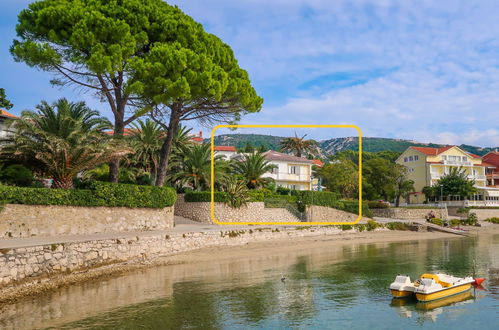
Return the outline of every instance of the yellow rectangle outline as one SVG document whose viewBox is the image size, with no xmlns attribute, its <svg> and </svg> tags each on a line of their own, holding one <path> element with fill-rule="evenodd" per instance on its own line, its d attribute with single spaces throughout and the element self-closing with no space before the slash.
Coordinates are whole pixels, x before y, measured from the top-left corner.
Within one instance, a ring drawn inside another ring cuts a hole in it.
<svg viewBox="0 0 499 330">
<path fill-rule="evenodd" d="M 210 190 L 211 194 L 210 209 L 210 215 L 213 222 L 220 225 L 302 225 L 351 225 L 356 224 L 362 219 L 362 131 L 358 126 L 354 125 L 218 125 L 212 128 L 211 135 L 211 186 Z M 221 128 L 352 128 L 358 131 L 359 145 L 358 174 L 359 196 L 359 201 L 358 218 L 352 222 L 302 222 L 220 222 L 215 217 L 214 186 L 215 182 L 214 159 L 215 155 L 214 150 L 214 133 Z"/>
</svg>

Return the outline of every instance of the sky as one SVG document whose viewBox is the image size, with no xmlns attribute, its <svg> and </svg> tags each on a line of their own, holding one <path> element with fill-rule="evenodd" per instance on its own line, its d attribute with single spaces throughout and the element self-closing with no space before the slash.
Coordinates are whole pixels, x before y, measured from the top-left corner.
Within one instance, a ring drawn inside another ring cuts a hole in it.
<svg viewBox="0 0 499 330">
<path fill-rule="evenodd" d="M 243 117 L 241 124 L 303 124 L 358 125 L 365 136 L 386 137 L 447 144 L 468 144 L 489 147 L 499 147 L 499 18 L 499 2 L 495 0 L 438 0 L 272 0 L 190 0 L 186 1 L 170 1 L 203 25 L 205 30 L 216 35 L 232 47 L 241 67 L 248 71 L 254 87 L 265 100 L 261 112 Z M 16 114 L 25 109 L 31 109 L 42 100 L 52 101 L 63 96 L 75 101 L 83 100 L 106 115 L 110 114 L 107 104 L 102 104 L 91 95 L 69 88 L 62 90 L 50 86 L 51 75 L 13 61 L 8 50 L 15 36 L 16 14 L 31 1 L 19 0 L 2 0 L 0 6 L 0 83 L 15 106 L 11 111 Z M 332 137 L 328 129 L 311 130 L 311 137 L 321 140 Z M 205 135 L 209 135 L 211 127 L 204 127 Z M 270 129 L 265 133 L 277 135 Z"/>
</svg>

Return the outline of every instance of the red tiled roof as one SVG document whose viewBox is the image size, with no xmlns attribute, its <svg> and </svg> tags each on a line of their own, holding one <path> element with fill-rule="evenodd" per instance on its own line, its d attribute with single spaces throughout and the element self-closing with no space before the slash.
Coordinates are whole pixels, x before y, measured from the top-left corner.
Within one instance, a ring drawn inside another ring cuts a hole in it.
<svg viewBox="0 0 499 330">
<path fill-rule="evenodd" d="M 13 118 L 17 118 L 19 117 L 12 114 L 5 110 L 1 109 L 0 110 L 0 116 L 5 117 Z"/>
<path fill-rule="evenodd" d="M 192 137 L 191 140 L 197 142 L 201 142 L 201 144 L 204 140 L 203 138 L 199 137 Z"/>
<path fill-rule="evenodd" d="M 474 158 L 476 158 L 481 159 L 482 157 L 472 153 L 468 152 L 466 153 L 468 154 Z"/>
<path fill-rule="evenodd" d="M 435 156 L 456 146 L 449 146 L 440 148 L 422 147 L 416 147 L 412 146 L 409 148 L 411 148 L 420 152 L 427 155 L 431 156 Z"/>
<path fill-rule="evenodd" d="M 236 148 L 233 146 L 214 146 L 214 150 L 217 151 L 223 151 L 236 152 Z"/>
<path fill-rule="evenodd" d="M 321 167 L 325 164 L 320 160 L 318 159 L 314 159 L 312 160 L 314 165 L 316 165 L 320 167 Z"/>
<path fill-rule="evenodd" d="M 133 129 L 125 128 L 124 131 L 123 136 L 128 136 L 132 134 L 134 130 Z M 104 133 L 108 135 L 114 135 L 114 131 L 105 131 Z"/>
<path fill-rule="evenodd" d="M 483 158 L 483 160 L 490 164 L 497 166 L 499 166 L 499 152 L 494 151 L 486 154 Z"/>
<path fill-rule="evenodd" d="M 483 162 L 480 164 L 478 165 L 480 165 L 488 167 L 495 167 L 499 166 L 494 164 Z"/>
<path fill-rule="evenodd" d="M 314 162 L 311 160 L 309 160 L 305 158 L 286 154 L 271 150 L 270 150 L 264 153 L 263 153 L 263 154 L 267 160 L 276 161 L 281 161 L 296 162 L 307 163 L 311 164 Z"/>
</svg>

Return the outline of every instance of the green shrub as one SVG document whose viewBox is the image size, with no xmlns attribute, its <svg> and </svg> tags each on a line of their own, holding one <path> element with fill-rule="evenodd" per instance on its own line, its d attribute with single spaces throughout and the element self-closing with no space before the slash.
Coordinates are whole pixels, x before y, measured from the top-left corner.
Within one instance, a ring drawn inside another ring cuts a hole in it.
<svg viewBox="0 0 499 330">
<path fill-rule="evenodd" d="M 31 170 L 22 165 L 14 164 L 15 165 L 10 165 L 0 171 L 0 181 L 10 185 L 10 184 L 18 186 L 25 186 L 23 187 L 31 186 L 34 180 Z"/>
<path fill-rule="evenodd" d="M 184 198 L 185 202 L 211 202 L 211 192 L 209 191 L 190 191 L 185 193 Z M 227 193 L 223 192 L 214 192 L 214 202 L 226 202 L 227 200 Z"/>
<path fill-rule="evenodd" d="M 494 224 L 499 224 L 499 217 L 490 217 L 492 218 L 488 218 L 483 221 L 485 221 L 490 222 Z"/>
<path fill-rule="evenodd" d="M 385 203 L 377 201 L 369 201 L 368 203 L 368 207 L 371 209 L 381 209 L 388 208 L 390 207 L 388 203 Z"/>
<path fill-rule="evenodd" d="M 464 223 L 464 224 L 472 226 L 476 225 L 478 221 L 478 219 L 476 215 L 476 213 L 469 213 L 468 216 L 468 218 L 463 221 Z"/>
<path fill-rule="evenodd" d="M 364 224 L 357 224 L 353 226 L 355 227 L 354 228 L 358 230 L 358 232 L 364 232 L 362 231 L 366 230 L 366 225 Z"/>
<path fill-rule="evenodd" d="M 351 230 L 353 228 L 352 225 L 340 225 L 339 227 L 344 231 Z"/>
<path fill-rule="evenodd" d="M 382 225 L 373 220 L 368 220 L 367 223 L 366 227 L 367 231 L 372 231 L 379 227 L 383 226 Z"/>
<path fill-rule="evenodd" d="M 279 186 L 276 189 L 276 193 L 280 195 L 289 195 L 291 193 L 291 189 L 285 187 Z"/>
<path fill-rule="evenodd" d="M 390 223 L 386 223 L 385 226 L 387 229 L 392 230 L 406 231 L 410 230 L 410 228 L 409 224 L 400 222 L 388 222 Z"/>
<path fill-rule="evenodd" d="M 265 207 L 270 208 L 285 208 L 287 205 L 292 204 L 297 205 L 297 198 L 296 196 L 286 195 L 271 195 L 266 197 L 265 197 L 264 201 L 265 203 Z"/>
<path fill-rule="evenodd" d="M 100 182 L 93 182 L 88 189 L 62 189 L 40 188 L 29 188 L 13 187 L 0 185 L 0 194 L 6 203 L 36 205 L 61 205 L 84 206 L 138 207 L 151 208 L 161 208 L 174 205 L 176 198 L 176 193 L 172 188 L 166 187 L 141 186 L 125 184 L 115 184 Z"/>
<path fill-rule="evenodd" d="M 444 222 L 442 219 L 438 218 L 432 218 L 428 220 L 428 222 L 441 226 L 443 226 Z"/>
<path fill-rule="evenodd" d="M 460 225 L 461 224 L 461 220 L 457 219 L 451 219 L 449 222 L 450 226 L 452 227 L 456 227 Z"/>
</svg>

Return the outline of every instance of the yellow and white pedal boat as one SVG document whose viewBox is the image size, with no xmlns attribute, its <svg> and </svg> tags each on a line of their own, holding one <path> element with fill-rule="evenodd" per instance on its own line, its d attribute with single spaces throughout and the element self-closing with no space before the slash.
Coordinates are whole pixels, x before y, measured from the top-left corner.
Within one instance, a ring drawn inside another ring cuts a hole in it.
<svg viewBox="0 0 499 330">
<path fill-rule="evenodd" d="M 406 297 L 414 294 L 419 302 L 426 302 L 448 297 L 454 295 L 464 292 L 470 289 L 475 282 L 475 278 L 469 277 L 461 278 L 450 275 L 438 273 L 440 274 L 422 274 L 418 280 L 411 282 L 410 277 L 406 275 L 398 275 L 395 280 L 390 286 L 391 293 L 395 297 Z"/>
</svg>

